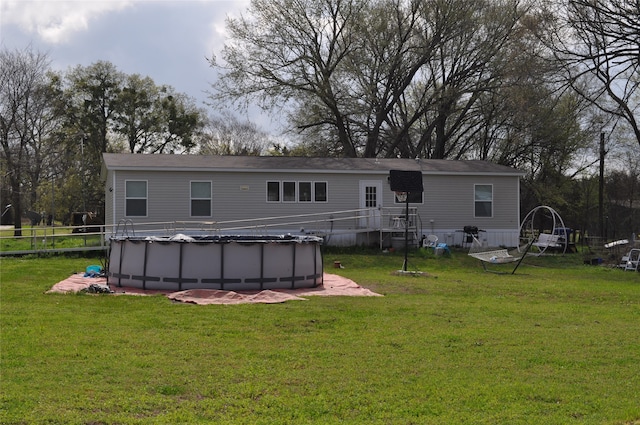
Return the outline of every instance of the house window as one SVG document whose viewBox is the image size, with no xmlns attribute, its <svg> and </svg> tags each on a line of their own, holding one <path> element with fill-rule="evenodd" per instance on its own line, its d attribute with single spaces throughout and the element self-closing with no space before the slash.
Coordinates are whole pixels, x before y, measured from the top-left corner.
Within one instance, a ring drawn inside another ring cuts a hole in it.
<svg viewBox="0 0 640 425">
<path fill-rule="evenodd" d="M 311 192 L 312 186 L 311 182 L 298 182 L 298 198 L 299 202 L 311 202 L 312 200 L 312 194 Z"/>
<path fill-rule="evenodd" d="M 274 181 L 269 181 L 271 182 L 267 182 L 267 201 L 270 202 L 279 202 L 280 200 L 280 182 Z"/>
<path fill-rule="evenodd" d="M 493 195 L 493 186 L 485 184 L 476 184 L 474 189 L 475 195 L 474 194 L 475 206 L 475 217 L 492 217 Z"/>
<path fill-rule="evenodd" d="M 283 189 L 283 197 L 282 195 L 283 202 L 295 202 L 296 200 L 296 183 L 294 182 L 286 182 L 286 181 L 282 183 Z"/>
<path fill-rule="evenodd" d="M 298 202 L 302 203 L 311 202 L 327 202 L 328 198 L 328 187 L 327 182 L 304 182 L 286 181 L 282 182 L 276 181 L 267 181 L 267 202 Z"/>
<path fill-rule="evenodd" d="M 125 181 L 125 216 L 132 217 L 143 217 L 147 216 L 147 181 Z"/>
<path fill-rule="evenodd" d="M 315 202 L 327 202 L 328 197 L 327 196 L 327 183 L 325 182 L 314 182 L 314 198 Z"/>
<path fill-rule="evenodd" d="M 211 203 L 212 199 L 211 190 L 211 181 L 192 181 L 190 190 L 191 194 L 191 217 L 211 217 Z"/>
</svg>

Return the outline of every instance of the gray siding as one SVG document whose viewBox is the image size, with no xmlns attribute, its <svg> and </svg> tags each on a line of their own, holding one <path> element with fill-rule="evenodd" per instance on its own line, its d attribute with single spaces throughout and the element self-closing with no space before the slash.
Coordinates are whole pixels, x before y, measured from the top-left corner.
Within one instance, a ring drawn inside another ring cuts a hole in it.
<svg viewBox="0 0 640 425">
<path fill-rule="evenodd" d="M 376 175 L 320 174 L 322 173 L 287 175 L 276 173 L 185 172 L 131 171 L 116 171 L 116 181 L 111 195 L 115 196 L 114 213 L 108 217 L 109 223 L 116 224 L 121 218 L 130 218 L 136 223 L 204 220 L 223 221 L 239 220 L 302 214 L 330 212 L 342 210 L 351 210 L 359 208 L 359 180 L 387 180 L 384 176 Z M 328 202 L 267 202 L 267 181 L 327 182 Z M 148 182 L 148 217 L 125 217 L 125 184 L 126 180 L 144 180 Z M 190 181 L 212 181 L 212 218 L 190 217 Z M 393 202 L 393 195 L 390 191 L 385 202 Z M 351 225 L 342 223 L 345 228 Z"/>
<path fill-rule="evenodd" d="M 454 229 L 460 228 L 464 225 L 472 225 L 481 228 L 517 229 L 519 225 L 519 183 L 517 178 L 508 177 L 472 176 L 424 176 L 424 204 L 420 210 L 422 219 L 426 223 L 433 219 L 436 228 Z M 493 216 L 489 218 L 479 218 L 474 216 L 474 184 L 493 184 Z"/>
<path fill-rule="evenodd" d="M 105 195 L 105 224 L 111 224 L 117 222 L 114 215 L 116 213 L 112 207 L 114 200 L 114 195 L 113 180 L 114 172 L 112 171 L 107 173 L 107 178 L 105 184 L 106 188 Z"/>
<path fill-rule="evenodd" d="M 190 216 L 190 181 L 212 181 L 212 217 L 201 220 L 224 221 L 359 209 L 359 184 L 361 180 L 376 180 L 382 182 L 382 205 L 386 207 L 403 207 L 394 202 L 394 193 L 389 190 L 385 176 L 375 175 L 322 174 L 318 173 L 310 174 L 284 175 L 273 173 L 249 173 L 126 171 L 117 171 L 115 186 L 112 192 L 106 191 L 107 205 L 111 205 L 115 196 L 115 212 L 107 214 L 107 222 L 114 224 L 124 217 L 125 206 L 124 189 L 126 180 L 146 180 L 148 184 L 148 217 L 133 217 L 134 221 L 144 222 L 193 221 L 201 219 Z M 418 210 L 424 223 L 428 223 L 432 220 L 437 228 L 455 229 L 465 225 L 494 228 L 517 228 L 519 224 L 518 189 L 518 177 L 424 175 L 423 204 L 413 204 Z M 316 181 L 327 182 L 328 202 L 266 202 L 267 181 Z M 474 218 L 474 184 L 493 184 L 493 218 Z"/>
</svg>

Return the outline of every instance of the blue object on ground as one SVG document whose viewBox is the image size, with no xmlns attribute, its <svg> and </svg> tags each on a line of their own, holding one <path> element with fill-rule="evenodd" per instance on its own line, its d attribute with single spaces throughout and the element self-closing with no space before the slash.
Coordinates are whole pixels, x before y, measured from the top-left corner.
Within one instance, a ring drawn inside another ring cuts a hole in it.
<svg viewBox="0 0 640 425">
<path fill-rule="evenodd" d="M 99 265 L 91 265 L 87 267 L 85 272 L 84 277 L 97 277 L 101 275 L 102 271 L 102 267 Z"/>
</svg>

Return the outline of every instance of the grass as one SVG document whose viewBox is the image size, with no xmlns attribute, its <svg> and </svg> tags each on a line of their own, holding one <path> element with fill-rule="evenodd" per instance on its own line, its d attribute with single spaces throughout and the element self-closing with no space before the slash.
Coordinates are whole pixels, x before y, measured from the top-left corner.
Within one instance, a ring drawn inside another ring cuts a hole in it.
<svg viewBox="0 0 640 425">
<path fill-rule="evenodd" d="M 582 264 L 580 256 L 528 258 L 515 275 L 484 273 L 477 263 L 459 251 L 447 258 L 413 253 L 407 268 L 426 272 L 421 275 L 397 275 L 403 261 L 402 254 L 385 255 L 371 252 L 335 251 L 325 254 L 326 271 L 339 273 L 386 296 L 365 298 L 319 297 L 273 305 L 200 306 L 172 303 L 163 296 L 44 295 L 54 283 L 100 259 L 75 257 L 7 258 L 0 259 L 1 359 L 0 424 L 142 424 L 211 423 L 234 424 L 441 424 L 462 423 L 485 424 L 640 424 L 640 274 Z M 346 268 L 332 269 L 333 261 L 338 259 Z"/>
<path fill-rule="evenodd" d="M 100 234 L 92 233 L 87 234 L 81 233 L 72 233 L 72 228 L 68 227 L 32 227 L 28 225 L 22 227 L 22 237 L 13 237 L 14 229 L 0 230 L 0 252 L 39 250 L 54 249 L 77 248 L 89 246 L 100 246 L 103 242 Z"/>
</svg>

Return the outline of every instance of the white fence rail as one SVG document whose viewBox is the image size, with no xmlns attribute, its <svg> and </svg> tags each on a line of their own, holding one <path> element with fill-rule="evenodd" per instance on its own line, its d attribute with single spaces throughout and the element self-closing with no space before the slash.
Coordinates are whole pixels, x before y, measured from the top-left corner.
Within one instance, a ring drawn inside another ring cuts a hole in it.
<svg viewBox="0 0 640 425">
<path fill-rule="evenodd" d="M 138 223 L 130 220 L 123 221 L 114 225 L 24 227 L 20 237 L 13 236 L 13 230 L 5 228 L 0 234 L 0 256 L 34 254 L 54 252 L 95 251 L 108 250 L 110 237 L 126 235 L 145 236 L 168 236 L 180 233 L 195 235 L 236 234 L 241 235 L 273 235 L 286 233 L 315 235 L 324 237 L 327 244 L 336 245 L 355 245 L 361 243 L 378 243 L 381 247 L 407 228 L 413 244 L 418 244 L 425 234 L 436 234 L 441 241 L 453 245 L 464 245 L 463 235 L 454 229 L 423 229 L 423 224 L 416 208 L 409 207 L 408 218 L 404 207 L 399 206 L 374 209 L 358 209 L 242 220 L 219 221 L 183 221 Z M 502 237 L 499 231 L 491 238 L 499 242 L 513 240 L 513 232 L 509 231 Z"/>
<path fill-rule="evenodd" d="M 390 207 L 375 210 L 367 209 L 360 209 L 271 217 L 264 217 L 256 219 L 221 221 L 184 221 L 136 223 L 130 220 L 123 221 L 115 225 L 22 227 L 21 236 L 14 236 L 14 230 L 5 228 L 0 234 L 0 256 L 33 254 L 39 253 L 107 250 L 110 237 L 120 235 L 154 236 L 171 235 L 178 233 L 210 235 L 221 234 L 262 234 L 267 235 L 287 233 L 311 234 L 329 238 L 336 236 L 389 230 L 398 223 L 399 218 L 404 216 L 404 207 Z M 410 220 L 412 228 L 419 219 L 414 208 L 410 208 Z"/>
<path fill-rule="evenodd" d="M 87 231 L 86 226 L 52 226 L 22 227 L 20 236 L 14 236 L 14 227 L 3 226 L 0 238 L 0 256 L 33 254 L 51 252 L 73 252 L 106 250 L 107 246 L 105 231 Z M 104 226 L 91 226 L 91 230 L 98 229 L 104 229 Z"/>
</svg>

